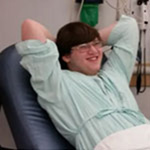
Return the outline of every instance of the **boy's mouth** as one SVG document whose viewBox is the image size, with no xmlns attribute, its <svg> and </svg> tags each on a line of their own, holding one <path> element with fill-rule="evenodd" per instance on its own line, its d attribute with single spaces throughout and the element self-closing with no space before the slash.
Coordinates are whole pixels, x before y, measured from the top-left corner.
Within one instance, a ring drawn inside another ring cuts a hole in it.
<svg viewBox="0 0 150 150">
<path fill-rule="evenodd" d="M 89 61 L 97 61 L 99 57 L 97 56 L 93 56 L 86 59 Z"/>
</svg>

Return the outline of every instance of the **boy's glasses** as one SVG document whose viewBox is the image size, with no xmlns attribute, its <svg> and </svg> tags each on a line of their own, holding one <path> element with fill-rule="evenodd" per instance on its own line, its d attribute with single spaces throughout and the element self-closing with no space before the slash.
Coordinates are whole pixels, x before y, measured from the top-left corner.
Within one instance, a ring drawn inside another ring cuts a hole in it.
<svg viewBox="0 0 150 150">
<path fill-rule="evenodd" d="M 102 42 L 97 40 L 87 43 L 82 44 L 72 47 L 72 50 L 77 50 L 81 53 L 84 53 L 90 50 L 91 47 L 93 47 L 97 49 L 102 47 Z"/>
</svg>

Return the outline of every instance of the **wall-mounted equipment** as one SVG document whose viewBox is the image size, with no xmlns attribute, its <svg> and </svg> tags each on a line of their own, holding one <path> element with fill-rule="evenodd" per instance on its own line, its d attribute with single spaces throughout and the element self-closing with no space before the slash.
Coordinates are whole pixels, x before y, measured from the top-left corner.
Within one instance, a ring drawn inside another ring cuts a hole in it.
<svg viewBox="0 0 150 150">
<path fill-rule="evenodd" d="M 136 83 L 137 94 L 139 93 L 143 93 L 146 89 L 146 34 L 149 21 L 148 6 L 148 1 L 150 0 L 137 0 L 137 6 L 138 4 L 141 11 L 141 20 L 142 20 L 139 25 L 140 32 L 140 36 L 139 47 L 137 58 L 138 58 L 137 77 L 137 85 Z M 142 88 L 141 90 L 141 85 L 142 81 L 143 79 L 144 84 L 143 90 Z M 142 79 L 142 74 L 145 77 Z M 142 70 L 143 68 L 143 72 Z"/>
<path fill-rule="evenodd" d="M 137 3 L 137 5 L 142 5 L 144 3 L 146 6 L 149 0 L 138 0 Z"/>
</svg>

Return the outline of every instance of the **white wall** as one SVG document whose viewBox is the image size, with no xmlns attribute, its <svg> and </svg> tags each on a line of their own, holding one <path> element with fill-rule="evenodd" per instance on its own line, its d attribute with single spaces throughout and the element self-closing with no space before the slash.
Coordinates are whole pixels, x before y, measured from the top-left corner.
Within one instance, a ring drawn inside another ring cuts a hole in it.
<svg viewBox="0 0 150 150">
<path fill-rule="evenodd" d="M 42 23 L 43 24 L 55 35 L 60 27 L 69 22 L 77 20 L 76 18 L 78 10 L 79 10 L 79 5 L 77 4 L 73 4 L 73 0 L 0 0 L 0 51 L 2 50 L 6 47 L 10 45 L 19 41 L 20 41 L 20 28 L 21 24 L 25 19 L 30 18 L 34 19 Z M 99 24 L 95 27 L 100 28 L 101 28 L 106 26 L 115 21 L 116 14 L 115 10 L 111 8 L 105 3 L 99 6 Z M 3 112 L 1 112 L 0 115 L 0 141 L 3 145 L 11 147 L 15 147 L 14 143 Z M 136 96 L 134 87 L 132 90 L 135 95 L 137 99 L 137 101 L 142 111 L 146 116 L 150 118 L 150 102 L 148 98 L 150 97 L 150 89 L 147 89 L 145 93 L 138 96 Z M 116 6 L 116 0 L 107 0 L 114 6 Z M 147 41 L 147 46 L 149 49 L 149 41 Z M 136 0 L 132 0 L 132 1 L 135 5 Z M 136 7 L 136 11 L 138 11 L 137 5 Z M 150 56 L 149 52 L 147 56 Z M 149 33 L 147 35 L 149 38 Z M 148 60 L 150 61 L 149 57 Z"/>
<path fill-rule="evenodd" d="M 150 118 L 150 87 L 148 87 L 144 93 L 141 93 L 137 95 L 136 93 L 136 89 L 132 87 L 131 89 L 136 99 L 140 109 L 149 120 Z"/>
<path fill-rule="evenodd" d="M 11 44 L 20 40 L 20 28 L 22 21 L 28 18 L 31 18 L 36 20 L 42 23 L 50 29 L 52 33 L 56 33 L 56 31 L 59 27 L 67 22 L 68 22 L 69 18 L 71 1 L 69 0 L 43 0 L 45 1 L 39 0 L 12 0 L 14 1 L 6 0 L 1 0 L 0 9 L 1 13 L 0 14 L 0 49 L 1 49 Z"/>
<path fill-rule="evenodd" d="M 0 9 L 0 50 L 1 50 L 11 44 L 20 40 L 20 28 L 21 24 L 25 19 L 30 18 L 34 19 L 42 23 L 43 24 L 55 35 L 60 27 L 66 23 L 77 19 L 75 19 L 77 15 L 77 11 L 79 10 L 79 6 L 78 4 L 74 5 L 73 0 L 43 0 L 45 1 L 39 0 L 12 0 L 14 1 L 6 0 L 1 0 Z M 104 5 L 105 6 L 100 6 L 100 22 L 102 22 L 102 25 L 109 24 L 114 20 L 115 20 L 115 16 L 114 11 L 115 10 L 109 9 L 107 5 L 106 6 Z M 107 11 L 107 14 L 102 13 L 106 7 Z M 116 1 L 114 0 L 110 0 L 114 2 Z M 103 19 L 105 16 L 105 22 Z M 111 18 L 110 16 L 111 13 Z"/>
</svg>

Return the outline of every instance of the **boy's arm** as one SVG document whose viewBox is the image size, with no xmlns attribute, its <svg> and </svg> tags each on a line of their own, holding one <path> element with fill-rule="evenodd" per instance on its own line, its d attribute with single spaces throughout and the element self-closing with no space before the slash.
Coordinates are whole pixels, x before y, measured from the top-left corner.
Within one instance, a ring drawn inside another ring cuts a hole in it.
<svg viewBox="0 0 150 150">
<path fill-rule="evenodd" d="M 61 71 L 58 59 L 59 56 L 58 51 L 56 45 L 53 41 L 55 41 L 54 37 L 52 36 L 44 26 L 37 22 L 29 19 L 23 22 L 22 27 L 22 42 L 18 42 L 16 45 L 17 52 L 21 55 L 22 59 L 21 59 L 20 63 L 23 67 L 25 69 L 29 72 L 31 76 L 31 80 L 30 81 L 33 88 L 36 92 L 38 95 L 38 100 L 40 103 L 42 107 L 47 107 L 47 103 L 53 103 L 57 101 L 57 100 L 52 98 L 52 97 L 55 93 L 56 95 L 59 90 L 61 78 Z M 50 39 L 51 40 L 46 40 L 46 39 Z"/>
<path fill-rule="evenodd" d="M 25 40 L 36 39 L 34 40 L 39 40 L 44 43 L 45 41 L 46 43 L 46 39 L 51 39 L 49 40 L 55 41 L 55 39 L 51 33 L 50 35 L 50 32 L 41 24 L 33 20 L 29 19 L 25 20 L 22 24 L 21 31 L 21 36 L 23 41 Z"/>
<path fill-rule="evenodd" d="M 105 68 L 107 68 L 107 73 L 112 69 L 118 74 L 122 76 L 123 77 L 124 76 L 127 80 L 129 82 L 131 78 L 131 74 L 132 75 L 135 62 L 137 53 L 139 38 L 139 32 L 136 20 L 133 18 L 129 16 L 122 15 L 118 22 L 108 27 L 100 31 L 100 33 L 102 37 L 103 42 L 108 45 L 113 46 L 113 50 L 109 53 L 107 64 L 105 64 Z"/>
<path fill-rule="evenodd" d="M 99 33 L 103 43 L 103 45 L 106 45 L 110 34 L 113 29 L 117 23 L 116 21 L 115 23 L 114 23 L 107 27 L 100 30 L 99 29 Z"/>
</svg>

